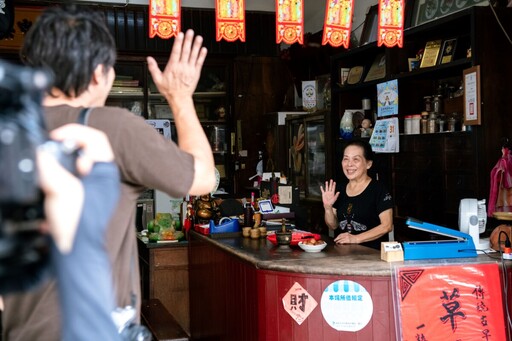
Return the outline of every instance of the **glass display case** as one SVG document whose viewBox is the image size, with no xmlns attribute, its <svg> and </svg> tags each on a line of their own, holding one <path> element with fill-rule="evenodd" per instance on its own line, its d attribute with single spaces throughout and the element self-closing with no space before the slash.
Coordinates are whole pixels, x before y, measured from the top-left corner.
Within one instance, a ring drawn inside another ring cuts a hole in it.
<svg viewBox="0 0 512 341">
<path fill-rule="evenodd" d="M 319 112 L 311 114 L 295 117 L 287 118 L 286 122 L 287 128 L 287 137 L 289 144 L 289 148 L 288 171 L 291 176 L 292 183 L 299 188 L 301 198 L 317 200 L 321 200 L 321 195 L 320 186 L 324 184 L 326 179 L 325 116 L 326 112 Z"/>
<path fill-rule="evenodd" d="M 147 94 L 145 90 L 145 71 L 143 63 L 117 62 L 115 68 L 116 76 L 107 101 L 107 105 L 122 107 L 127 109 L 140 116 L 148 117 L 146 109 L 146 102 Z"/>
<path fill-rule="evenodd" d="M 201 77 L 197 85 L 193 98 L 196 111 L 201 124 L 211 145 L 216 165 L 221 177 L 219 188 L 231 193 L 233 189 L 233 173 L 231 169 L 231 135 L 230 116 L 231 101 L 229 89 L 229 79 L 231 72 L 229 63 L 215 60 L 207 60 L 203 67 Z M 171 138 L 178 143 L 178 137 L 171 110 L 166 100 L 158 91 L 147 68 L 147 63 L 143 57 L 131 56 L 120 57 L 115 66 L 116 77 L 107 101 L 107 105 L 123 107 L 147 119 L 154 120 L 168 119 L 171 123 Z M 158 61 L 162 71 L 165 66 L 165 58 Z"/>
</svg>

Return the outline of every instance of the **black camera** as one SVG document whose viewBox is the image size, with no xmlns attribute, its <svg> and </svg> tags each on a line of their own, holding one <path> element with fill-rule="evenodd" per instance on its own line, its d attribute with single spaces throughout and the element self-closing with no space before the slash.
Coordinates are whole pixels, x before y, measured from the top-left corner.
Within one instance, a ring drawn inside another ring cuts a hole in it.
<svg viewBox="0 0 512 341">
<path fill-rule="evenodd" d="M 36 149 L 41 148 L 50 151 L 65 168 L 75 173 L 76 161 L 78 150 L 64 143 L 49 140 L 43 116 L 41 103 L 45 90 L 51 85 L 51 77 L 44 71 L 16 65 L 0 60 L 0 159 L 2 163 L 2 172 L 0 172 L 0 294 L 8 292 L 29 289 L 41 276 L 48 263 L 49 253 L 49 236 L 40 232 L 40 224 L 44 216 L 43 204 L 44 196 L 38 185 L 38 174 L 36 164 Z"/>
</svg>

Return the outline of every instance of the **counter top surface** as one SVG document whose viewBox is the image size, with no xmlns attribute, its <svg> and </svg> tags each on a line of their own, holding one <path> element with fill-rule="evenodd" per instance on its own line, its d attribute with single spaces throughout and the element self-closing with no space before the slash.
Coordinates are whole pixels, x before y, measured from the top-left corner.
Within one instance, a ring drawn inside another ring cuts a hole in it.
<svg viewBox="0 0 512 341">
<path fill-rule="evenodd" d="M 224 250 L 252 264 L 259 269 L 289 272 L 315 274 L 357 276 L 390 276 L 395 265 L 413 265 L 419 263 L 423 266 L 429 263 L 437 264 L 444 263 L 472 263 L 495 262 L 497 261 L 481 254 L 476 258 L 464 258 L 398 262 L 389 263 L 380 259 L 380 251 L 360 245 L 335 245 L 330 238 L 326 237 L 321 238 L 328 243 L 327 247 L 319 253 L 307 253 L 297 246 L 285 247 L 275 246 L 265 238 L 257 239 L 238 237 L 212 238 L 197 233 L 193 233 L 194 238 L 206 240 Z"/>
</svg>

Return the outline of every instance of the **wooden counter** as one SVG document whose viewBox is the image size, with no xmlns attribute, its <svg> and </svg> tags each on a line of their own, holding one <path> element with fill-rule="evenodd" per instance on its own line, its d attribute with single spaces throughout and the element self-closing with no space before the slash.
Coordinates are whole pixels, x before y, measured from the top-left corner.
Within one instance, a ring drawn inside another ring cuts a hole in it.
<svg viewBox="0 0 512 341">
<path fill-rule="evenodd" d="M 328 340 L 361 340 L 384 341 L 396 340 L 392 284 L 392 264 L 381 261 L 379 251 L 356 245 L 328 245 L 321 253 L 306 253 L 298 248 L 282 249 L 273 245 L 265 239 L 254 240 L 241 237 L 215 239 L 192 232 L 189 244 L 190 304 L 191 317 L 190 326 L 193 340 Z M 296 281 L 319 303 L 324 289 L 332 283 L 340 280 L 349 280 L 359 283 L 367 290 L 373 300 L 373 313 L 368 325 L 356 332 L 338 331 L 330 326 L 324 319 L 319 305 L 299 326 L 283 308 L 282 299 Z M 493 260 L 481 255 L 476 258 L 466 258 L 472 262 L 488 262 Z"/>
<path fill-rule="evenodd" d="M 141 276 L 141 291 L 143 300 L 155 299 L 159 299 L 168 311 L 173 315 L 176 320 L 187 333 L 190 333 L 189 292 L 188 253 L 188 242 L 170 243 L 146 243 L 138 239 L 139 264 Z"/>
</svg>

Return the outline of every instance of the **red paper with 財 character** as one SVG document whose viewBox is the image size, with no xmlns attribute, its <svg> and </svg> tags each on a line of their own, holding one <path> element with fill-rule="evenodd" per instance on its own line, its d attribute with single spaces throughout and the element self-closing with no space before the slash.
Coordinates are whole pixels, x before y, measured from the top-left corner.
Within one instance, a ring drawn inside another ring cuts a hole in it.
<svg viewBox="0 0 512 341">
<path fill-rule="evenodd" d="M 407 267 L 397 268 L 395 277 L 398 288 L 397 296 L 399 320 L 401 325 L 402 340 L 408 341 L 425 340 L 507 340 L 503 308 L 503 300 L 500 279 L 500 270 L 497 263 L 488 264 L 469 264 Z"/>
<path fill-rule="evenodd" d="M 150 0 L 149 5 L 149 37 L 152 38 L 156 36 L 166 39 L 176 35 L 180 32 L 181 24 L 181 0 Z"/>
<path fill-rule="evenodd" d="M 232 42 L 238 39 L 245 43 L 245 0 L 216 0 L 215 4 L 216 16 L 216 40 L 219 41 L 222 39 Z"/>
<path fill-rule="evenodd" d="M 345 49 L 349 47 L 352 22 L 353 4 L 353 0 L 328 0 L 326 4 L 326 10 L 323 33 L 322 46 L 328 43 L 332 46 L 337 47 L 344 45 Z"/>
</svg>

